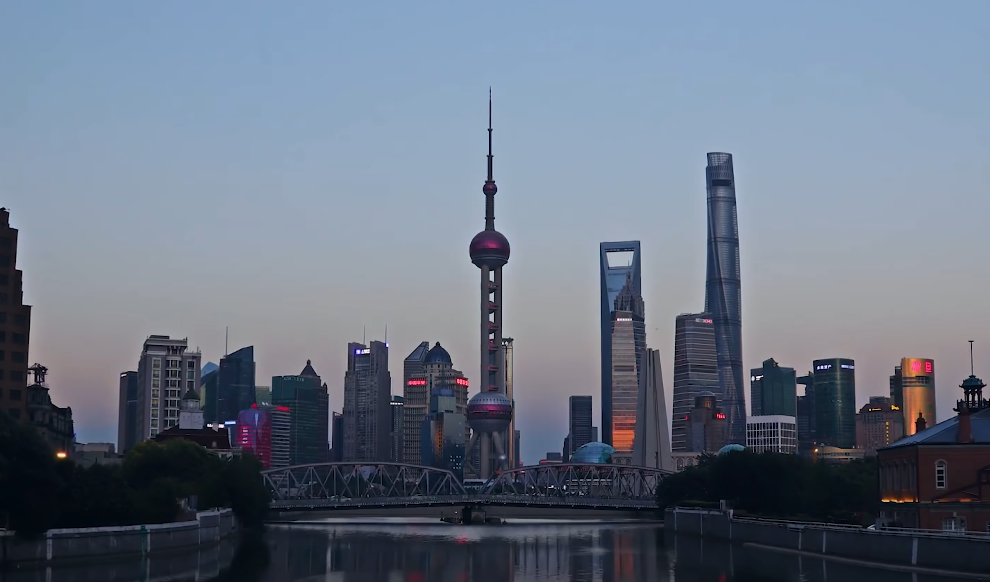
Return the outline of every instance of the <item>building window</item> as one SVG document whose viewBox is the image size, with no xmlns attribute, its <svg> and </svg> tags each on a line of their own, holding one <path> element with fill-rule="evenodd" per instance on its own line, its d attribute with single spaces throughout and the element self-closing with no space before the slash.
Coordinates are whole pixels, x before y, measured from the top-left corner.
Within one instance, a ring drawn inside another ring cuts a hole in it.
<svg viewBox="0 0 990 582">
<path fill-rule="evenodd" d="M 966 531 L 966 519 L 963 517 L 951 517 L 942 519 L 942 531 L 961 532 Z"/>
<path fill-rule="evenodd" d="M 195 368 L 195 361 L 193 360 L 187 360 L 187 368 L 190 370 L 194 370 Z"/>
<path fill-rule="evenodd" d="M 27 343 L 26 336 L 25 334 L 17 333 L 12 334 L 12 340 L 14 344 L 23 345 Z"/>
<path fill-rule="evenodd" d="M 187 371 L 187 380 L 194 380 L 195 378 L 195 370 L 191 369 L 190 369 L 188 370 Z"/>
<path fill-rule="evenodd" d="M 22 352 L 12 352 L 12 361 L 22 363 L 26 361 L 25 354 Z"/>
<path fill-rule="evenodd" d="M 945 460 L 938 460 L 935 465 L 935 480 L 937 489 L 945 489 L 947 480 L 947 466 Z"/>
<path fill-rule="evenodd" d="M 161 374 L 161 370 L 159 369 L 154 369 L 153 372 L 153 378 L 160 378 Z"/>
<path fill-rule="evenodd" d="M 10 400 L 15 401 L 20 401 L 22 397 L 22 391 L 18 389 L 10 389 L 9 394 Z"/>
<path fill-rule="evenodd" d="M 10 378 L 11 381 L 23 381 L 24 379 L 24 374 L 23 372 L 14 370 L 15 371 L 11 371 Z"/>
<path fill-rule="evenodd" d="M 152 382 L 152 388 L 160 388 L 160 380 L 158 379 L 153 379 Z"/>
<path fill-rule="evenodd" d="M 196 383 L 192 380 L 188 380 L 186 383 L 187 390 L 193 390 L 195 389 L 194 385 Z"/>
<path fill-rule="evenodd" d="M 153 361 L 153 368 L 156 369 L 160 369 L 161 367 L 161 359 L 159 358 L 154 358 Z"/>
<path fill-rule="evenodd" d="M 176 359 L 168 359 L 167 363 L 167 367 L 171 369 L 176 369 L 180 368 L 180 360 Z"/>
<path fill-rule="evenodd" d="M 170 378 L 179 378 L 180 374 L 179 370 L 172 369 L 168 369 L 170 370 L 167 370 L 167 377 Z"/>
</svg>

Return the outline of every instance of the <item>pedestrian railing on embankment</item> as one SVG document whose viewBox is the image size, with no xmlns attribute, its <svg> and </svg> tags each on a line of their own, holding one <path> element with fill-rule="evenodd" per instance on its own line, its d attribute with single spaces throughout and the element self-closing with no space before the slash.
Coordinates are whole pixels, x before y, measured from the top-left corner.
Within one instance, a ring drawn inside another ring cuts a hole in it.
<svg viewBox="0 0 990 582">
<path fill-rule="evenodd" d="M 680 534 L 698 535 L 743 543 L 755 543 L 789 550 L 875 562 L 969 572 L 990 572 L 990 536 L 976 532 L 918 530 L 900 528 L 871 529 L 848 525 L 734 517 L 730 511 L 678 508 L 667 510 L 665 514 L 665 529 Z"/>
<path fill-rule="evenodd" d="M 155 552 L 166 551 L 206 544 L 215 543 L 236 529 L 235 520 L 230 509 L 198 512 L 195 520 L 173 523 L 129 526 L 62 529 L 51 529 L 38 539 L 24 540 L 17 538 L 14 532 L 0 532 L 2 551 L 0 558 L 4 563 L 29 562 L 44 562 L 99 559 L 106 556 L 125 555 L 145 555 Z"/>
</svg>

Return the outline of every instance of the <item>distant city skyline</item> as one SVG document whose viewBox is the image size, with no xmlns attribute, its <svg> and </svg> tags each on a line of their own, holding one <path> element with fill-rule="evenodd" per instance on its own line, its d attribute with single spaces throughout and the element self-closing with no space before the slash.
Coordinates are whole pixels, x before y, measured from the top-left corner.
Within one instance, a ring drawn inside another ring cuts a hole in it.
<svg viewBox="0 0 990 582">
<path fill-rule="evenodd" d="M 48 366 L 53 399 L 71 408 L 80 442 L 116 441 L 119 373 L 134 370 L 141 343 L 152 333 L 188 339 L 205 361 L 219 362 L 228 325 L 231 346 L 254 345 L 258 383 L 294 373 L 310 358 L 328 383 L 330 405 L 341 410 L 346 342 L 388 325 L 393 372 L 424 337 L 441 342 L 478 387 L 478 274 L 464 248 L 481 221 L 479 127 L 490 84 L 499 106 L 499 187 L 510 193 L 497 218 L 515 253 L 505 272 L 505 334 L 513 336 L 516 419 L 527 463 L 558 447 L 567 430 L 566 400 L 572 394 L 600 394 L 599 307 L 595 245 L 602 240 L 641 240 L 647 337 L 661 355 L 670 399 L 675 315 L 700 310 L 699 287 L 705 276 L 704 152 L 733 152 L 743 278 L 744 370 L 772 357 L 803 375 L 815 359 L 842 356 L 856 361 L 856 406 L 888 393 L 888 377 L 903 356 L 922 355 L 937 362 L 936 405 L 947 419 L 969 370 L 967 340 L 976 340 L 976 374 L 990 367 L 990 330 L 980 312 L 990 280 L 979 239 L 990 200 L 971 185 L 986 173 L 974 160 L 990 159 L 990 119 L 977 115 L 990 84 L 981 71 L 990 43 L 981 30 L 990 15 L 988 3 L 963 0 L 940 8 L 881 0 L 858 6 L 789 6 L 756 1 L 720 7 L 642 3 L 623 11 L 580 3 L 563 13 L 551 6 L 496 6 L 449 9 L 394 4 L 383 20 L 380 7 L 311 5 L 305 9 L 154 6 L 9 3 L 0 22 L 0 51 L 7 56 L 0 99 L 8 105 L 0 125 L 0 195 L 18 235 L 18 268 L 24 272 L 24 302 L 32 306 L 29 362 Z M 158 257 L 159 241 L 179 256 L 166 266 Z M 166 270 L 181 278 L 179 286 L 161 282 Z M 501 34 L 478 35 L 478 21 Z"/>
</svg>

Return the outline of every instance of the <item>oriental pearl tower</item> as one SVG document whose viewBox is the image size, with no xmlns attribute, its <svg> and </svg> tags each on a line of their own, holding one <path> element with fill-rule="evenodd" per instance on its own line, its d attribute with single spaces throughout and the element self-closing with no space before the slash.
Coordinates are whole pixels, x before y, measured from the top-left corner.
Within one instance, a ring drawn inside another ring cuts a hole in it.
<svg viewBox="0 0 990 582">
<path fill-rule="evenodd" d="M 505 373 L 502 355 L 502 267 L 507 264 L 510 253 L 509 241 L 494 228 L 494 199 L 497 189 L 493 176 L 492 133 L 491 121 L 492 105 L 490 93 L 489 100 L 489 120 L 488 135 L 487 178 L 482 189 L 486 202 L 485 229 L 476 235 L 470 243 L 469 250 L 471 261 L 481 271 L 480 304 L 481 323 L 480 328 L 480 367 L 481 391 L 470 400 L 467 406 L 467 419 L 472 430 L 472 435 L 466 452 L 469 458 L 479 440 L 481 478 L 486 479 L 491 476 L 492 464 L 489 457 L 492 443 L 497 455 L 497 470 L 507 470 L 504 439 L 512 417 L 512 403 L 505 395 Z"/>
</svg>

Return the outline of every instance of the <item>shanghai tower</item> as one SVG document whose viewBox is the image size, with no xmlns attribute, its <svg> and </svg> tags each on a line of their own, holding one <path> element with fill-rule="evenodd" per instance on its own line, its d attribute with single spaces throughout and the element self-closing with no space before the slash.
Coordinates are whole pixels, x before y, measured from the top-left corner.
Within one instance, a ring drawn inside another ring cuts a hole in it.
<svg viewBox="0 0 990 582">
<path fill-rule="evenodd" d="M 707 154 L 706 182 L 707 192 L 707 263 L 705 311 L 711 314 L 714 326 L 719 381 L 721 392 L 721 406 L 727 417 L 728 436 L 731 442 L 744 444 L 746 418 L 742 351 L 740 261 L 735 187 L 732 154 L 715 152 Z"/>
</svg>

